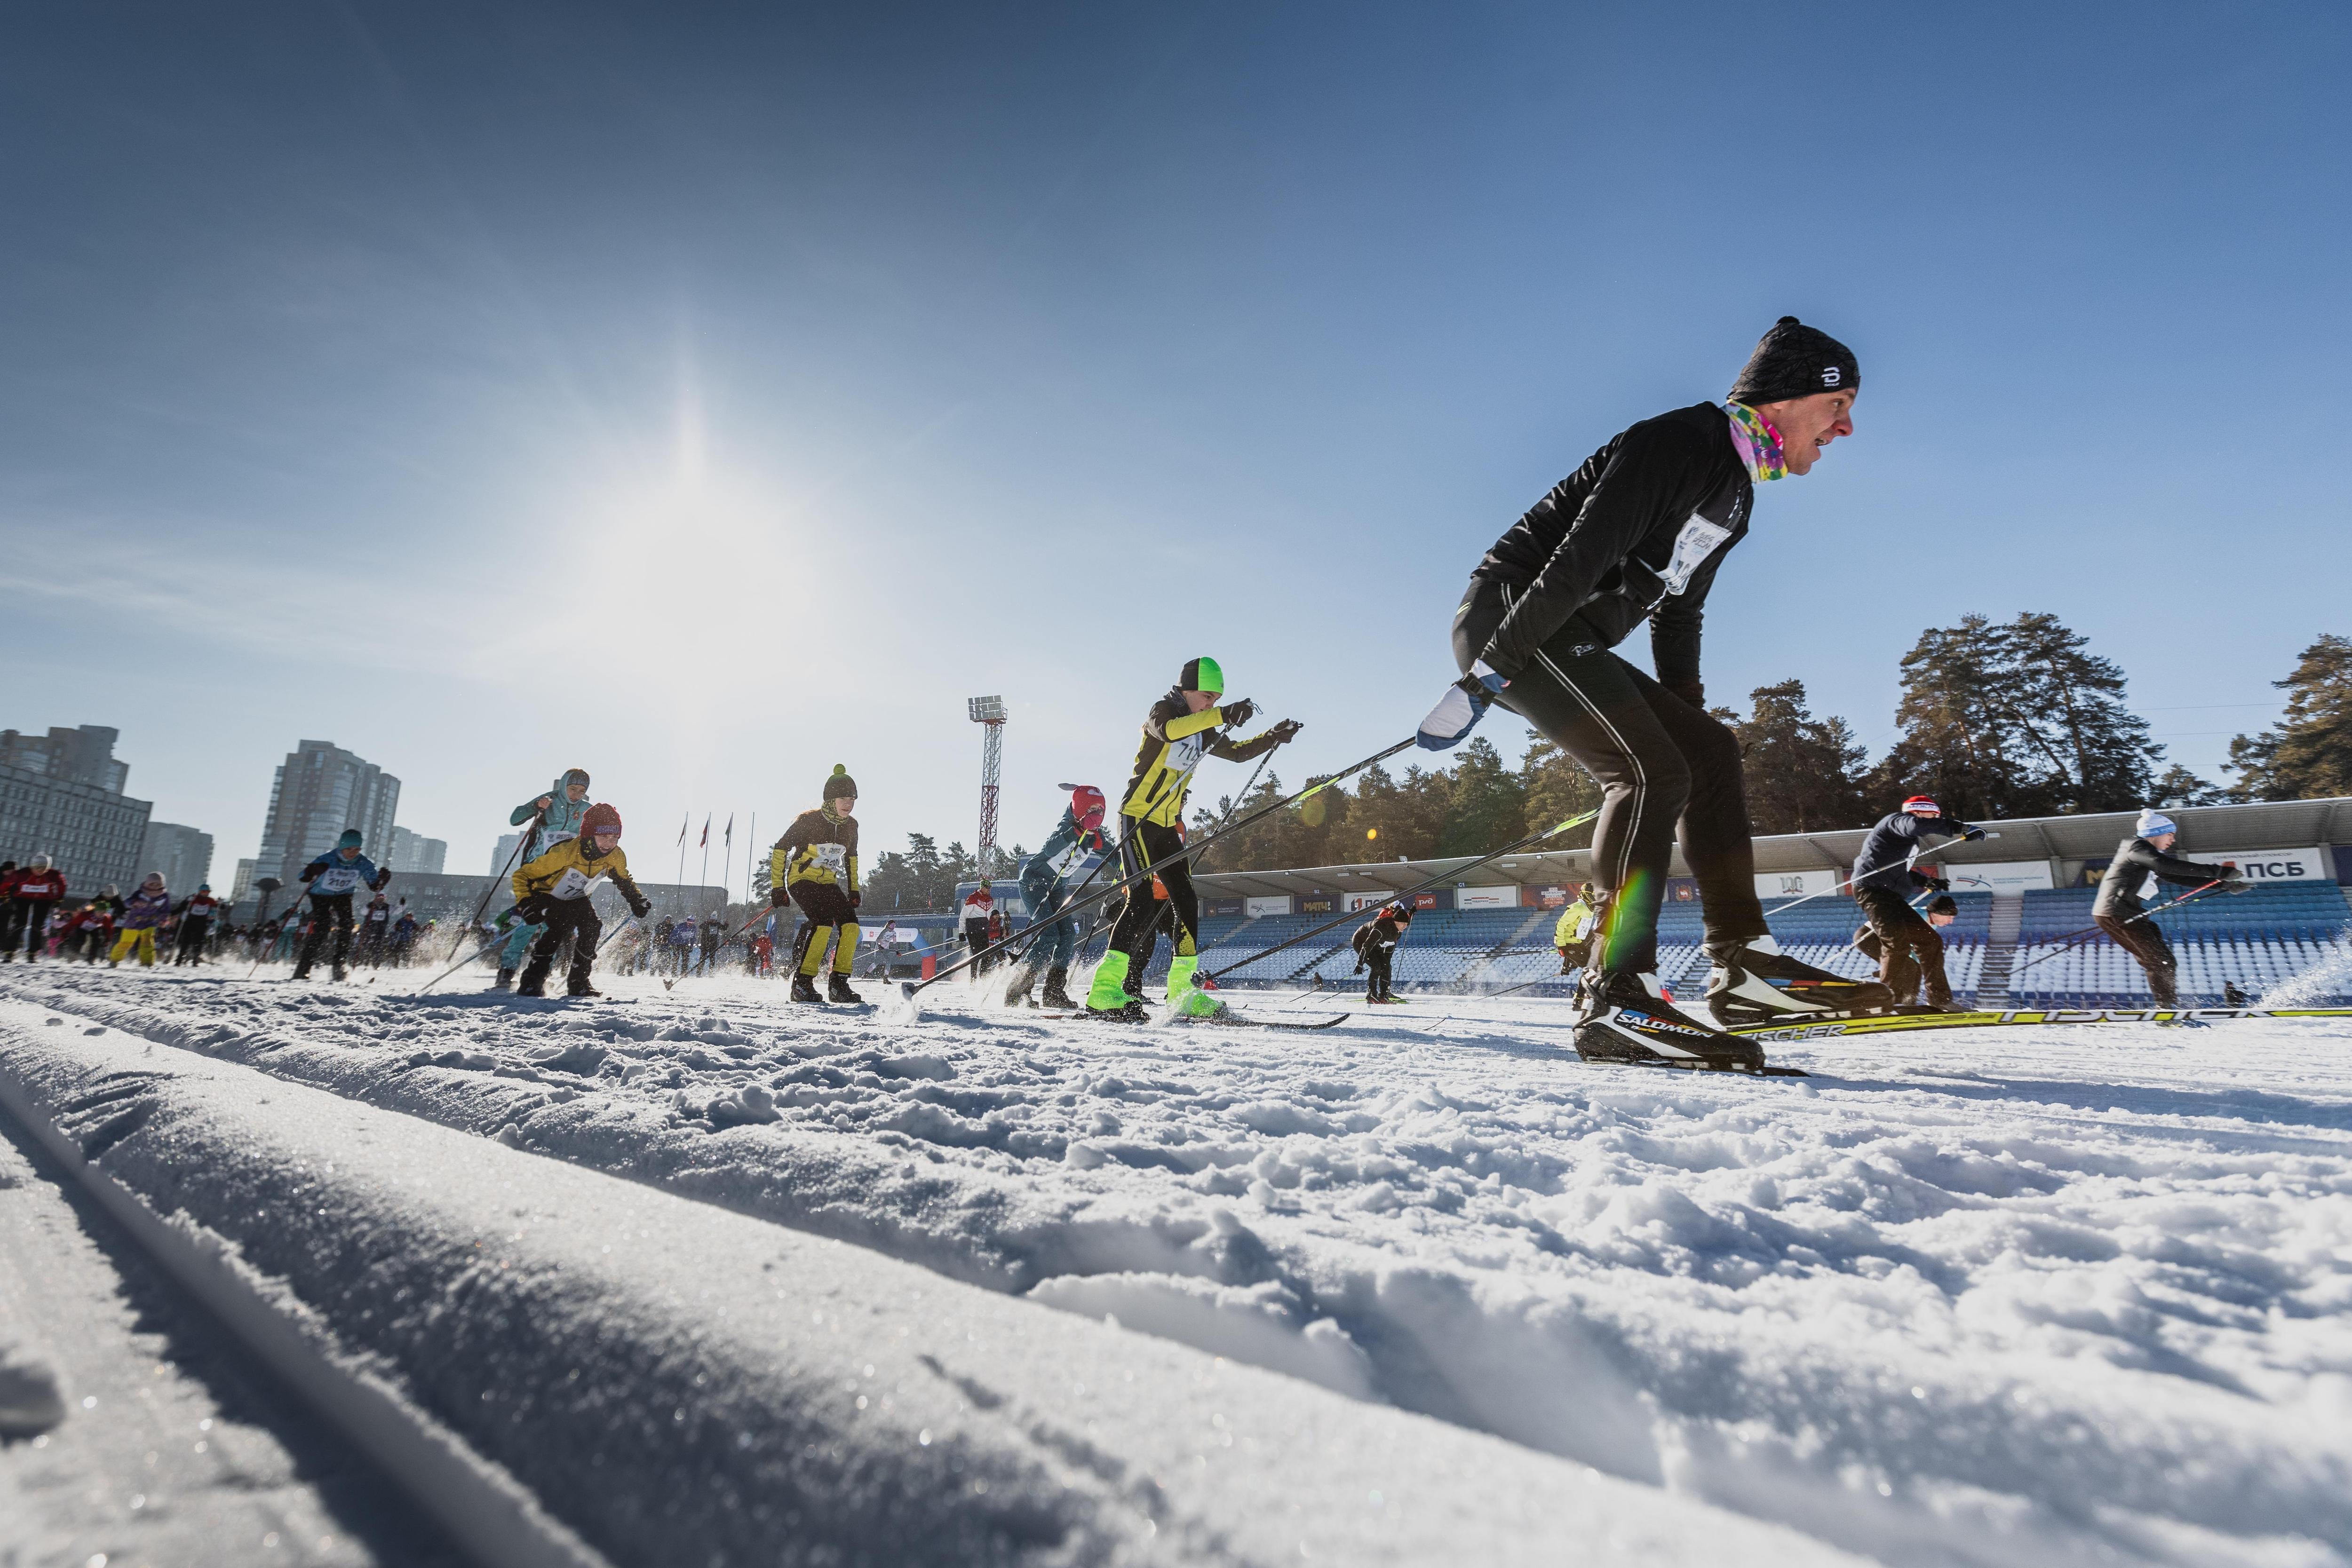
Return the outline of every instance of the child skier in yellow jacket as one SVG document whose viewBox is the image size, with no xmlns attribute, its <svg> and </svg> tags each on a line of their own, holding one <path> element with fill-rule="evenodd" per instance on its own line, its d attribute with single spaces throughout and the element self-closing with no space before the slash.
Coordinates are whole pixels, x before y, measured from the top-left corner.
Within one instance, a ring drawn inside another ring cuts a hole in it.
<svg viewBox="0 0 2352 1568">
<path fill-rule="evenodd" d="M 856 1004 L 863 1000 L 848 985 L 860 935 L 855 913 L 863 897 L 858 886 L 858 828 L 854 817 L 858 788 L 843 765 L 836 765 L 823 788 L 821 807 L 803 812 L 773 847 L 771 857 L 772 906 L 796 904 L 804 918 L 797 942 L 797 967 L 790 995 L 793 1001 L 822 1005 L 823 1000 Z M 818 998 L 814 977 L 824 968 L 828 945 L 835 949 L 826 996 Z"/>
<path fill-rule="evenodd" d="M 590 984 L 590 973 L 601 937 L 601 922 L 590 900 L 595 883 L 609 875 L 635 916 L 643 919 L 651 907 L 628 873 L 625 857 L 618 847 L 622 824 L 616 808 L 599 801 L 583 813 L 578 836 L 562 840 L 517 870 L 510 880 L 520 916 L 530 925 L 543 926 L 515 989 L 518 996 L 541 997 L 556 956 L 568 940 L 572 946 L 566 994 L 575 997 L 600 995 Z"/>
</svg>

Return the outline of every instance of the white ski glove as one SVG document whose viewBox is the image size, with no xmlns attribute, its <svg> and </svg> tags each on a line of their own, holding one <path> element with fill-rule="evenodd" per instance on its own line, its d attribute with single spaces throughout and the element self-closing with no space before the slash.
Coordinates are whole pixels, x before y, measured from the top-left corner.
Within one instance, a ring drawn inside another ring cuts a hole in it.
<svg viewBox="0 0 2352 1568">
<path fill-rule="evenodd" d="M 1474 662 L 1470 674 L 1453 685 L 1420 724 L 1415 738 L 1421 747 L 1435 751 L 1450 749 L 1465 739 L 1507 682 L 1481 660 Z"/>
</svg>

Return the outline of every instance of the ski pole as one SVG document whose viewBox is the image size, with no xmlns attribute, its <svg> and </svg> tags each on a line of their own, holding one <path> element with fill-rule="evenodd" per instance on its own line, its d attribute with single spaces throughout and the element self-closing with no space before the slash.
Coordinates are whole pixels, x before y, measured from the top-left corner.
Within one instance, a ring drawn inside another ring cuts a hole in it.
<svg viewBox="0 0 2352 1568">
<path fill-rule="evenodd" d="M 1150 877 L 1168 866 L 1202 851 L 1220 839 L 1248 827 L 1275 811 L 1299 803 L 1346 779 L 1414 746 L 1417 742 L 1410 737 L 1353 764 L 1294 794 L 1273 802 L 1226 827 L 1213 831 L 1196 842 L 1186 844 L 1097 893 L 1066 905 L 1056 916 L 1072 915 L 1100 904 L 1131 885 L 1147 885 Z M 910 1000 L 918 992 L 979 961 L 1016 938 L 1011 936 L 971 954 L 953 966 L 938 970 L 929 980 L 900 982 L 901 997 Z"/>
<path fill-rule="evenodd" d="M 1426 879 L 1413 886 L 1387 895 L 1387 901 L 1401 901 L 1448 881 L 1457 880 L 1462 874 L 1510 853 L 1520 852 L 1563 831 L 1593 821 L 1600 813 L 1598 810 L 1576 815 L 1554 826 L 1526 836 L 1461 866 L 1454 867 Z M 1219 979 L 1238 968 L 1328 931 L 1360 916 L 1361 909 L 1351 911 L 1203 977 L 1196 977 L 1196 981 Z"/>
<path fill-rule="evenodd" d="M 306 883 L 292 898 L 286 912 L 280 918 L 280 933 L 286 922 L 291 920 L 299 910 L 302 899 L 310 895 L 311 890 Z M 249 980 L 257 970 L 259 965 L 268 955 L 264 952 L 258 952 L 245 978 Z M 268 946 L 275 947 L 274 937 Z"/>
<path fill-rule="evenodd" d="M 2063 945 L 2011 970 L 2011 978 L 2026 969 L 2086 945 L 2105 933 L 2103 927 L 2095 925 L 2059 939 Z M 2221 879 L 2214 879 L 2151 909 L 2146 910 L 2134 919 L 2147 919 L 2157 914 L 2179 906 L 2221 884 Z"/>
<path fill-rule="evenodd" d="M 1817 898 L 1842 891 L 1850 891 L 1853 880 L 1850 874 L 1832 886 L 1798 898 L 1770 912 L 1774 914 L 1784 914 L 1789 910 Z M 1928 852 L 1928 846 L 1923 843 L 1907 857 L 1901 869 L 1907 873 L 1920 857 Z M 2002 836 L 1998 832 L 1979 830 L 1975 836 L 1989 840 Z M 1970 835 L 1962 835 L 1957 841 L 1970 841 Z"/>
<path fill-rule="evenodd" d="M 470 930 L 478 925 L 488 903 L 499 886 L 508 879 L 523 850 L 533 841 L 544 821 L 547 809 L 541 808 L 534 815 L 520 839 L 507 863 L 487 887 L 466 929 Z M 462 935 L 450 951 L 455 952 L 463 940 Z"/>
</svg>

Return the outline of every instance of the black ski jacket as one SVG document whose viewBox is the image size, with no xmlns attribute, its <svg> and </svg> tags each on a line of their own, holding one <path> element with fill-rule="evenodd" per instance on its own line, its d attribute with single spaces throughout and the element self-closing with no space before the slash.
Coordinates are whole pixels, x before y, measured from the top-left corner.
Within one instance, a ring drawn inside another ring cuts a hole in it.
<svg viewBox="0 0 2352 1568">
<path fill-rule="evenodd" d="M 1384 913 L 1359 928 L 1351 936 L 1351 947 L 1361 956 L 1373 947 L 1392 948 L 1401 943 L 1405 928 L 1393 917 Z"/>
<path fill-rule="evenodd" d="M 2093 908 L 2093 918 L 2112 917 L 2127 922 L 2143 916 L 2142 891 L 2149 877 L 2190 886 L 2226 878 L 2230 868 L 2188 862 L 2162 852 L 2144 838 L 2134 837 L 2121 843 L 2100 882 Z"/>
<path fill-rule="evenodd" d="M 1872 888 L 1895 894 L 1906 900 L 1933 879 L 1907 866 L 1930 834 L 1957 839 L 1973 831 L 1969 824 L 1946 816 L 1923 818 L 1906 811 L 1888 814 L 1873 827 L 1853 864 L 1849 885 L 1854 890 Z"/>
<path fill-rule="evenodd" d="M 1754 483 L 1731 440 L 1728 413 L 1717 403 L 1701 403 L 1636 423 L 1615 437 L 1528 511 L 1490 549 L 1472 577 L 1502 584 L 1510 606 L 1480 656 L 1506 679 L 1517 676 L 1545 643 L 1576 616 L 1601 647 L 1614 647 L 1649 618 L 1655 676 L 1668 685 L 1699 679 L 1702 609 L 1721 559 L 1748 530 Z"/>
</svg>

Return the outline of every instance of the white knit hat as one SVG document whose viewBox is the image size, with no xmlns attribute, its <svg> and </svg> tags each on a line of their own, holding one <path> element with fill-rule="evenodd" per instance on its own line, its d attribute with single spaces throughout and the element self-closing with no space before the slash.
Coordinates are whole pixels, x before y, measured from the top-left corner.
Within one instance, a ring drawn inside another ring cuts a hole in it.
<svg viewBox="0 0 2352 1568">
<path fill-rule="evenodd" d="M 2146 839 L 2164 833 L 2178 831 L 2177 824 L 2168 816 L 2151 808 L 2140 811 L 2136 823 L 2136 836 Z"/>
</svg>

